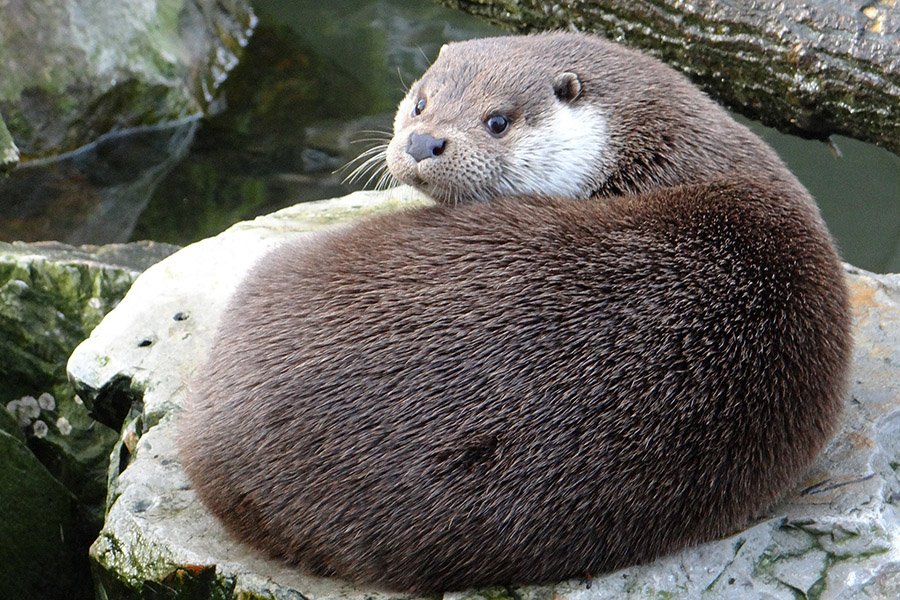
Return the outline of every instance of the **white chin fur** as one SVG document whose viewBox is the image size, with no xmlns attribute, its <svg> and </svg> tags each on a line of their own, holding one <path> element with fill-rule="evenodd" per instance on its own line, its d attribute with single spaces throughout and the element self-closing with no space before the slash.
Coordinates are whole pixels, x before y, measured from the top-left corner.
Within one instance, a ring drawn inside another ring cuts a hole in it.
<svg viewBox="0 0 900 600">
<path fill-rule="evenodd" d="M 574 107 L 564 104 L 559 106 L 553 115 L 539 126 L 534 128 L 517 144 L 506 169 L 499 191 L 503 194 L 514 195 L 533 195 L 584 198 L 589 196 L 602 180 L 607 161 L 608 143 L 606 120 L 596 107 L 584 106 Z"/>
</svg>

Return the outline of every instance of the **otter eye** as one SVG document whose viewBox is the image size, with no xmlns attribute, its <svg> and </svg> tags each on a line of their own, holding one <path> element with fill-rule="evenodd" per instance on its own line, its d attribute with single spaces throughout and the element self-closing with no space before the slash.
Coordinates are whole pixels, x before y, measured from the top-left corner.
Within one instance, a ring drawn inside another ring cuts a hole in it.
<svg viewBox="0 0 900 600">
<path fill-rule="evenodd" d="M 499 137 L 503 135 L 507 130 L 509 126 L 509 118 L 503 115 L 492 115 L 484 122 L 492 135 Z"/>
<path fill-rule="evenodd" d="M 417 116 L 421 114 L 425 108 L 426 104 L 426 100 L 424 98 L 420 98 L 415 105 L 413 111 L 413 116 Z"/>
</svg>

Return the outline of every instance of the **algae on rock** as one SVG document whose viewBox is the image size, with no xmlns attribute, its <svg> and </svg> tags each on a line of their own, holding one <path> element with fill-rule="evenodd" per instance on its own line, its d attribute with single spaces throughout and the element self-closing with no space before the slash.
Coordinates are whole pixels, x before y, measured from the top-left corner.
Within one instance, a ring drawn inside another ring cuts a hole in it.
<svg viewBox="0 0 900 600">
<path fill-rule="evenodd" d="M 173 252 L 174 247 L 150 243 L 100 248 L 74 248 L 55 243 L 30 244 L 0 243 L 0 447 L 0 506 L 4 507 L 0 528 L 0 598 L 64 597 L 66 589 L 83 596 L 91 589 L 85 550 L 103 523 L 109 453 L 118 438 L 117 430 L 96 421 L 77 397 L 66 376 L 65 364 L 72 351 L 122 298 L 140 272 L 149 264 Z"/>
<path fill-rule="evenodd" d="M 14 3 L 6 9 L 0 22 L 0 62 L 4 67 L 0 87 L 0 111 L 25 160 L 58 155 L 92 142 L 105 133 L 126 128 L 167 122 L 202 113 L 229 69 L 237 63 L 237 55 L 252 30 L 255 18 L 247 0 L 218 0 L 147 2 L 143 0 L 121 0 L 117 2 L 29 0 L 27 9 Z"/>
<path fill-rule="evenodd" d="M 14 143 L 11 136 L 1 115 L 0 116 L 0 174 L 1 174 L 14 168 L 18 162 L 19 157 L 19 153 L 18 149 Z"/>
</svg>

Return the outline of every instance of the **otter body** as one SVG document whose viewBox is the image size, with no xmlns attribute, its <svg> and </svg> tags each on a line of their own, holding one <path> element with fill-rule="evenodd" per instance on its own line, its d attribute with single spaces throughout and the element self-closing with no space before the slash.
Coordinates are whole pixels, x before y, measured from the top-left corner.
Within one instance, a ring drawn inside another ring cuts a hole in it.
<svg viewBox="0 0 900 600">
<path fill-rule="evenodd" d="M 734 532 L 780 497 L 808 466 L 835 430 L 844 391 L 850 348 L 848 303 L 837 253 L 810 196 L 766 146 L 676 73 L 656 61 L 595 37 L 572 33 L 469 41 L 449 46 L 400 104 L 387 160 L 393 176 L 428 192 L 441 206 L 374 218 L 303 243 L 281 246 L 247 277 L 230 304 L 207 363 L 194 380 L 180 440 L 182 459 L 200 497 L 237 538 L 308 571 L 406 591 L 433 592 L 488 584 L 545 582 L 601 573 Z"/>
</svg>

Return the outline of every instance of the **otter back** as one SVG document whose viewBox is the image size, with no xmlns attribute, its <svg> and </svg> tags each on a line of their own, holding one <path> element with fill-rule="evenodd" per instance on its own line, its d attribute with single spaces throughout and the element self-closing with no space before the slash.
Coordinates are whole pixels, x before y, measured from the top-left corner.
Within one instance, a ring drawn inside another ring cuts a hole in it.
<svg viewBox="0 0 900 600">
<path fill-rule="evenodd" d="M 424 209 L 379 217 L 276 250 L 253 270 L 231 301 L 206 364 L 192 383 L 180 439 L 182 461 L 200 497 L 237 538 L 313 573 L 409 591 L 431 592 L 489 584 L 547 582 L 608 571 L 733 532 L 772 503 L 801 475 L 835 430 L 844 390 L 850 347 L 847 295 L 832 242 L 808 196 L 768 149 L 723 114 L 717 127 L 691 127 L 719 157 L 733 150 L 735 165 L 760 164 L 756 177 L 737 172 L 726 159 L 703 158 L 699 151 L 637 147 L 662 143 L 651 135 L 626 138 L 627 97 L 642 107 L 641 88 L 605 104 L 584 71 L 549 79 L 538 110 L 587 99 L 600 112 L 606 155 L 584 181 L 603 190 L 592 199 L 552 198 L 546 194 Z M 442 112 L 438 94 L 413 86 L 411 95 L 431 98 L 430 119 L 397 120 L 412 156 L 398 174 L 422 179 L 465 165 L 465 139 L 486 135 L 481 110 L 468 130 L 457 110 Z M 539 56 L 545 44 L 583 70 L 601 45 L 605 61 L 624 66 L 633 54 L 581 35 L 529 37 Z M 682 139 L 685 119 L 709 119 L 707 100 L 690 88 L 678 89 L 696 97 L 697 115 L 667 110 L 650 129 L 663 128 L 667 141 Z M 521 111 L 487 121 L 490 128 L 528 137 Z M 447 81 L 455 74 L 445 52 L 423 81 Z M 485 58 L 491 89 L 504 83 L 495 59 Z M 640 58 L 654 76 L 681 80 L 656 63 Z M 497 53 L 528 42 L 490 41 Z M 484 155 L 504 153 L 479 137 Z M 479 72 L 466 73 L 467 86 L 480 85 Z"/>
<path fill-rule="evenodd" d="M 832 432 L 839 409 L 847 346 L 830 342 L 846 335 L 845 297 L 827 283 L 840 275 L 830 247 L 799 209 L 788 209 L 766 189 L 744 182 L 680 188 L 606 204 L 534 200 L 431 209 L 375 219 L 309 247 L 286 246 L 255 271 L 237 295 L 195 391 L 183 444 L 185 464 L 206 504 L 243 540 L 323 574 L 417 591 L 452 589 L 496 582 L 548 581 L 609 570 L 731 532 L 775 499 L 809 462 Z"/>
</svg>

